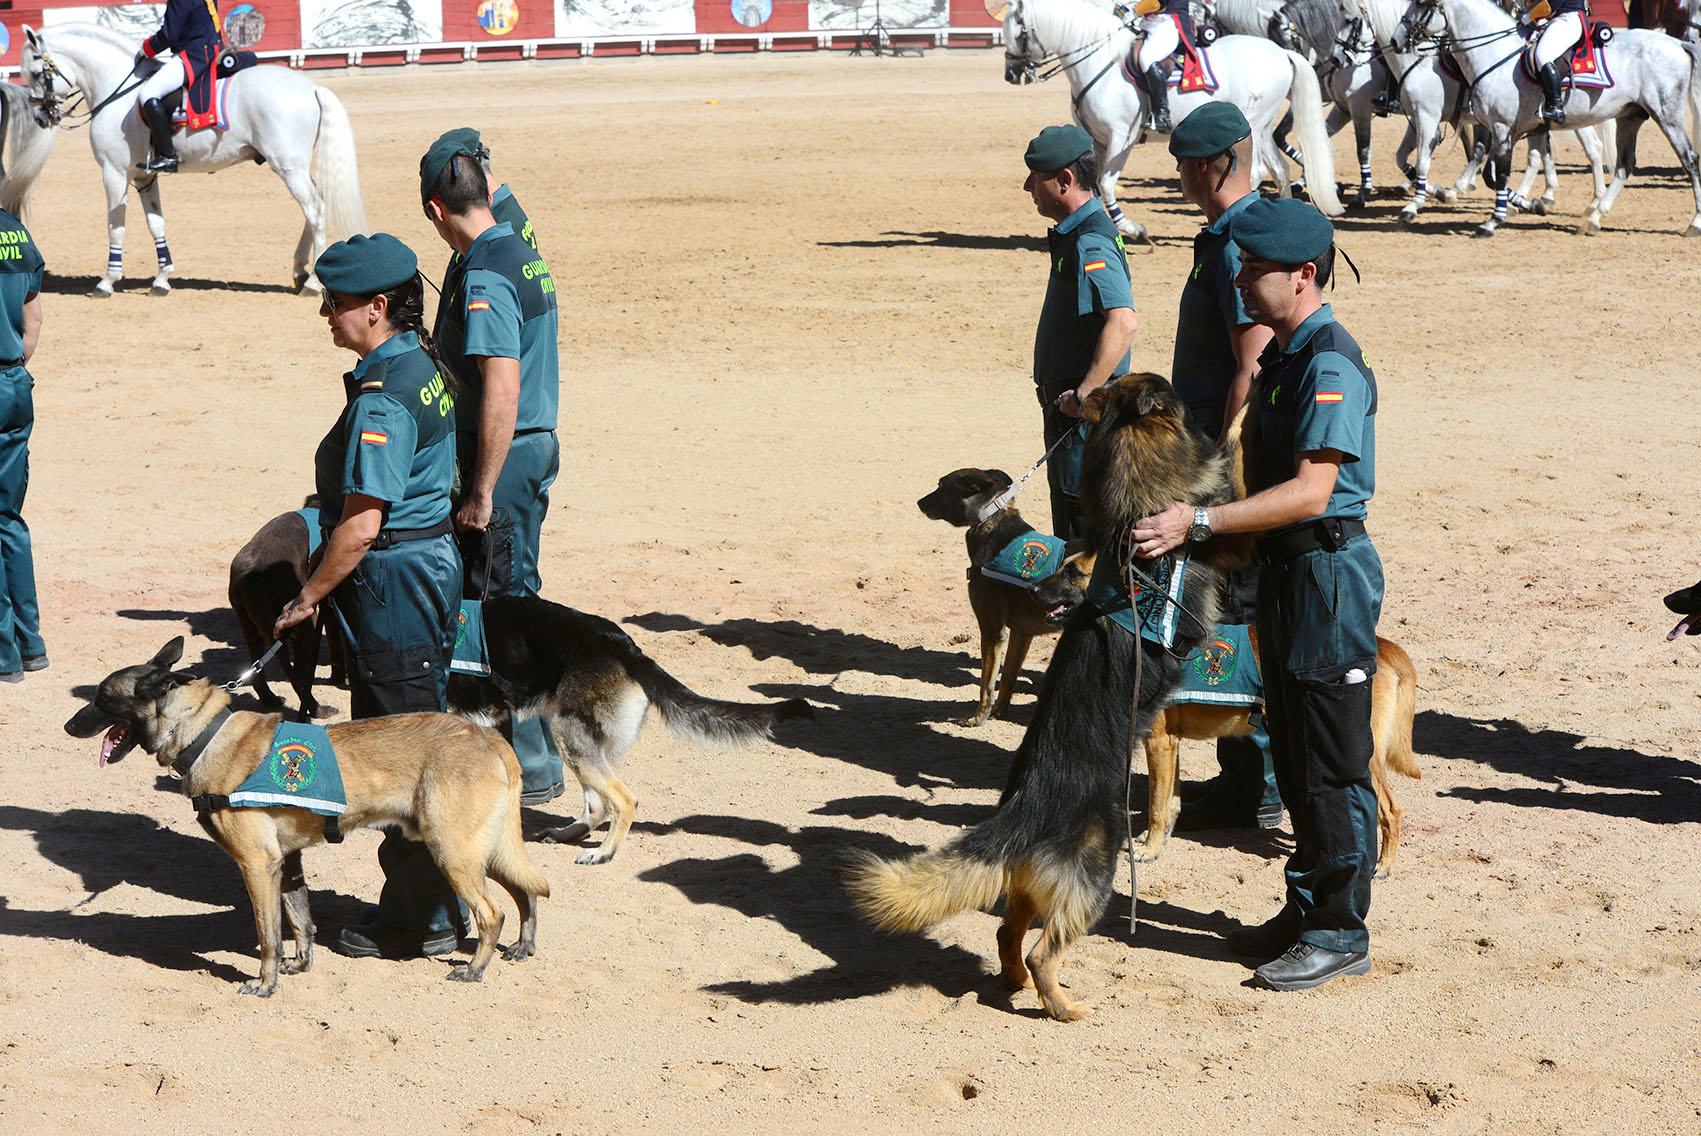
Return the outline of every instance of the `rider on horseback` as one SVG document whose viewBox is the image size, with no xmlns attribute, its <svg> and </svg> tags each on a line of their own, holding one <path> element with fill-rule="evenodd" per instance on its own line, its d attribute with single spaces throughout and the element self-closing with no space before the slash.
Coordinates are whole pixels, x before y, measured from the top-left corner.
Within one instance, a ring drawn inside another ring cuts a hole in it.
<svg viewBox="0 0 1701 1136">
<path fill-rule="evenodd" d="M 154 156 L 139 167 L 152 173 L 177 172 L 179 164 L 173 141 L 172 113 L 165 101 L 177 90 L 205 83 L 205 100 L 210 103 L 213 73 L 222 43 L 217 0 L 167 0 L 161 28 L 145 41 L 135 57 L 138 69 L 144 60 L 168 50 L 175 54 L 138 86 L 136 99 L 142 118 L 150 130 Z M 200 91 L 190 91 L 191 104 L 201 104 Z"/>
<path fill-rule="evenodd" d="M 1563 125 L 1565 121 L 1563 77 L 1558 66 L 1586 35 L 1588 20 L 1587 0 L 1539 0 L 1524 17 L 1532 23 L 1547 19 L 1534 47 L 1534 59 L 1545 97 L 1538 113 L 1539 117 L 1556 125 Z"/>
<path fill-rule="evenodd" d="M 1197 42 L 1189 0 L 1139 0 L 1132 12 L 1139 19 L 1135 29 L 1143 36 L 1137 51 L 1137 71 L 1144 77 L 1146 89 L 1152 105 L 1152 129 L 1160 134 L 1171 131 L 1165 63 L 1181 48 L 1183 35 L 1189 50 Z"/>
</svg>

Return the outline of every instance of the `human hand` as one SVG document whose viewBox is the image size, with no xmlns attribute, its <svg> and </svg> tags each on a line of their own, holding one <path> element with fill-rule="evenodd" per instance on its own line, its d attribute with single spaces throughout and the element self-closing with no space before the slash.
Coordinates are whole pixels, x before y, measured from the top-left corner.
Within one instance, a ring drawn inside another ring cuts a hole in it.
<svg viewBox="0 0 1701 1136">
<path fill-rule="evenodd" d="M 289 629 L 314 617 L 317 612 L 317 604 L 307 603 L 299 593 L 285 605 L 274 624 L 273 637 L 280 638 Z"/>
<path fill-rule="evenodd" d="M 1054 404 L 1059 412 L 1069 417 L 1077 418 L 1081 417 L 1081 400 L 1077 393 L 1074 389 L 1069 389 L 1060 394 Z"/>
<path fill-rule="evenodd" d="M 458 531 L 484 532 L 488 526 L 493 512 L 492 495 L 474 490 L 469 493 L 454 518 L 455 527 Z"/>
<path fill-rule="evenodd" d="M 1194 511 L 1192 506 L 1179 502 L 1173 502 L 1158 513 L 1137 520 L 1131 534 L 1132 544 L 1130 551 L 1143 558 L 1156 558 L 1184 544 L 1193 521 Z"/>
</svg>

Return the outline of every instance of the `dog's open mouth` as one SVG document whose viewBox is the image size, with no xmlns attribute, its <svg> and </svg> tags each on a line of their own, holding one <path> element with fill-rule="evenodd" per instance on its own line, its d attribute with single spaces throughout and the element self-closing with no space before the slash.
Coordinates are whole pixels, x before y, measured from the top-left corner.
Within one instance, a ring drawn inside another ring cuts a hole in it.
<svg viewBox="0 0 1701 1136">
<path fill-rule="evenodd" d="M 1071 603 L 1065 602 L 1056 604 L 1046 611 L 1044 618 L 1047 623 L 1053 625 L 1060 625 L 1066 622 L 1075 605 Z"/>
<path fill-rule="evenodd" d="M 122 723 L 111 727 L 103 737 L 99 764 L 104 768 L 109 762 L 119 760 L 130 747 L 127 741 L 128 727 Z"/>
<path fill-rule="evenodd" d="M 1668 642 L 1676 639 L 1681 636 L 1701 633 L 1701 628 L 1696 627 L 1697 622 L 1701 620 L 1701 613 L 1693 613 L 1685 616 L 1671 631 L 1666 638 Z"/>
</svg>

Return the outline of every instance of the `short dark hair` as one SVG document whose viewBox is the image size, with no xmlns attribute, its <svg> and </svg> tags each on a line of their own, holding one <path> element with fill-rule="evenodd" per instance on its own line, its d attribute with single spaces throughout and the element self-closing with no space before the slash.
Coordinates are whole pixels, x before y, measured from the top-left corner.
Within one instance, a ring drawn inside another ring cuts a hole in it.
<svg viewBox="0 0 1701 1136">
<path fill-rule="evenodd" d="M 1316 267 L 1315 284 L 1320 291 L 1327 287 L 1331 278 L 1336 250 L 1332 243 L 1324 252 L 1312 261 Z"/>
<path fill-rule="evenodd" d="M 477 206 L 488 208 L 490 192 L 481 162 L 468 153 L 457 153 L 447 162 L 438 178 L 433 196 L 439 202 L 446 213 L 456 216 L 464 216 Z"/>
<path fill-rule="evenodd" d="M 1098 190 L 1099 172 L 1095 152 L 1091 148 L 1066 167 L 1073 175 L 1076 183 L 1086 187 L 1096 194 Z"/>
</svg>

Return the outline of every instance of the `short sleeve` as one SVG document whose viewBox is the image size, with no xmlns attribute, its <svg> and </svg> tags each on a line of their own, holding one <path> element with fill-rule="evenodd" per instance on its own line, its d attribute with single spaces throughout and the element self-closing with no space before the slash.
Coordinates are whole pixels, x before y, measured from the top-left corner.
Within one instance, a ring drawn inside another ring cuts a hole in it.
<svg viewBox="0 0 1701 1136">
<path fill-rule="evenodd" d="M 1216 297 L 1219 310 L 1223 315 L 1225 329 L 1230 330 L 1249 325 L 1254 322 L 1246 312 L 1240 291 L 1234 283 L 1240 269 L 1239 247 L 1232 241 L 1226 241 L 1223 247 L 1217 267 L 1219 275 L 1215 281 Z"/>
<path fill-rule="evenodd" d="M 1314 357 L 1298 392 L 1295 423 L 1294 452 L 1298 454 L 1324 449 L 1339 450 L 1343 455 L 1343 462 L 1357 461 L 1363 454 L 1363 436 L 1371 401 L 1370 385 L 1359 369 L 1342 354 L 1328 350 Z"/>
<path fill-rule="evenodd" d="M 403 502 L 416 444 L 417 429 L 411 415 L 387 395 L 365 395 L 356 400 L 348 416 L 343 481 L 343 494 L 362 494 L 393 505 Z"/>
<path fill-rule="evenodd" d="M 517 359 L 521 357 L 520 333 L 522 318 L 517 292 L 513 283 L 498 273 L 484 269 L 475 269 L 465 275 L 463 291 L 466 321 L 466 336 L 463 354 L 469 356 L 505 357 Z"/>
<path fill-rule="evenodd" d="M 1079 314 L 1084 315 L 1092 311 L 1103 312 L 1116 308 L 1134 309 L 1128 265 L 1123 250 L 1115 240 L 1093 233 L 1083 234 L 1077 244 L 1082 284 L 1079 294 Z"/>
</svg>

